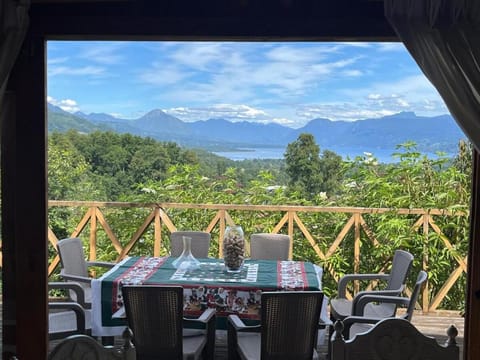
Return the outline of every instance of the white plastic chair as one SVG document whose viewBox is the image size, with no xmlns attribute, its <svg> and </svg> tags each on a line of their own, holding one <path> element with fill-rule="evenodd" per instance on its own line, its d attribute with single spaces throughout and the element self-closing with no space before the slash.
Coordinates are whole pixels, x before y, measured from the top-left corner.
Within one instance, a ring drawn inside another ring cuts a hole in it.
<svg viewBox="0 0 480 360">
<path fill-rule="evenodd" d="M 250 236 L 250 258 L 258 260 L 288 260 L 291 240 L 289 235 L 268 233 L 257 233 Z"/>
<path fill-rule="evenodd" d="M 344 335 L 351 339 L 356 334 L 367 331 L 384 318 L 364 316 L 366 304 L 379 303 L 389 303 L 394 304 L 397 306 L 406 306 L 406 311 L 399 315 L 395 315 L 396 317 L 411 321 L 419 295 L 427 280 L 428 276 L 425 271 L 421 270 L 418 274 L 414 288 L 410 297 L 376 295 L 365 295 L 357 304 L 357 309 L 355 312 L 359 316 L 349 316 L 343 320 L 344 328 Z"/>
<path fill-rule="evenodd" d="M 376 295 L 399 296 L 404 289 L 407 277 L 413 262 L 413 255 L 406 251 L 402 250 L 396 250 L 393 259 L 390 273 L 386 274 L 348 274 L 343 276 L 338 283 L 338 297 L 330 300 L 330 312 L 332 320 L 342 320 L 349 316 L 358 315 L 357 304 L 364 295 Z M 347 284 L 355 280 L 378 280 L 386 282 L 386 288 L 379 290 L 361 291 L 356 294 L 352 300 L 347 299 L 346 294 Z M 396 308 L 396 304 L 390 303 L 368 303 L 364 310 L 364 315 L 367 316 L 382 318 L 394 316 Z"/>
<path fill-rule="evenodd" d="M 48 316 L 49 334 L 49 339 L 52 340 L 63 338 L 75 334 L 91 334 L 91 313 L 90 304 L 85 303 L 83 288 L 78 283 L 70 282 L 49 282 L 49 289 L 61 289 L 75 292 L 75 296 L 76 300 L 49 301 L 48 306 L 49 312 Z"/>
<path fill-rule="evenodd" d="M 171 250 L 171 257 L 178 257 L 182 254 L 183 248 L 183 236 L 187 236 L 191 238 L 191 248 L 192 254 L 195 258 L 199 259 L 208 257 L 209 247 L 210 247 L 211 235 L 210 233 L 201 231 L 175 231 L 170 234 Z"/>
<path fill-rule="evenodd" d="M 84 290 L 85 300 L 86 303 L 91 303 L 91 283 L 92 279 L 88 274 L 88 268 L 92 266 L 110 268 L 114 266 L 114 263 L 95 261 L 88 261 L 86 260 L 81 239 L 77 238 L 68 238 L 57 241 L 57 249 L 60 257 L 61 265 L 60 275 L 64 280 L 78 282 Z M 72 299 L 75 300 L 75 293 L 70 292 Z"/>
</svg>

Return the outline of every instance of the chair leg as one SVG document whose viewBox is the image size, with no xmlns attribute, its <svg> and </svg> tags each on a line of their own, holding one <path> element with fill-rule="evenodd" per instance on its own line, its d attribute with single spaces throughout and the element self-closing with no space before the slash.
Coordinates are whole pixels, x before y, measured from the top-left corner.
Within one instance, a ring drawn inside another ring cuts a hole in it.
<svg viewBox="0 0 480 360">
<path fill-rule="evenodd" d="M 228 321 L 227 326 L 227 345 L 228 359 L 231 360 L 238 360 L 241 358 L 238 356 L 237 347 L 237 334 L 235 328 Z"/>
<path fill-rule="evenodd" d="M 216 339 L 215 337 L 216 319 L 214 315 L 207 324 L 207 342 L 205 347 L 203 351 L 204 359 L 211 360 L 213 360 L 215 356 L 215 343 Z"/>
<path fill-rule="evenodd" d="M 328 331 L 327 346 L 327 350 L 326 359 L 329 360 L 331 359 L 331 339 L 334 331 L 334 327 L 333 325 L 335 321 L 332 317 L 330 317 L 332 324 L 326 327 Z"/>
</svg>

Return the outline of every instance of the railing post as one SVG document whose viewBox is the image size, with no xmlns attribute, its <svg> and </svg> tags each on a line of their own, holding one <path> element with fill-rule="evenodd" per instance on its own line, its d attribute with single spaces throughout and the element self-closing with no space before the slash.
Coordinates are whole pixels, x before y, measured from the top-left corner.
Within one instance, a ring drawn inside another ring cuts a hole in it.
<svg viewBox="0 0 480 360">
<path fill-rule="evenodd" d="M 219 242 L 218 240 L 219 246 L 218 244 L 219 250 L 219 258 L 223 258 L 223 240 L 225 232 L 226 222 L 225 212 L 227 212 L 223 209 L 219 211 L 220 218 L 219 221 L 219 228 L 220 226 L 219 233 Z"/>
<path fill-rule="evenodd" d="M 89 250 L 89 257 L 90 261 L 95 261 L 96 259 L 97 245 L 96 239 L 97 227 L 97 207 L 92 207 L 91 209 L 90 226 Z"/>
<path fill-rule="evenodd" d="M 288 234 L 291 240 L 290 242 L 289 253 L 288 257 L 290 261 L 293 257 L 293 245 L 294 237 L 293 239 L 294 227 L 294 221 L 295 213 L 297 212 L 292 211 L 288 211 Z"/>
<path fill-rule="evenodd" d="M 154 256 L 156 257 L 160 256 L 161 245 L 162 241 L 161 234 L 161 225 L 160 210 L 158 206 L 156 206 L 154 212 Z"/>
<path fill-rule="evenodd" d="M 423 250 L 422 269 L 428 273 L 429 252 L 428 251 L 429 227 L 429 220 L 430 214 L 427 213 L 423 215 L 423 227 L 424 243 Z M 430 308 L 429 303 L 429 284 L 428 278 L 423 289 L 422 300 L 422 309 L 424 313 L 428 313 Z"/>
<path fill-rule="evenodd" d="M 361 221 L 361 217 L 359 213 L 355 213 L 357 214 L 354 214 L 354 273 L 359 273 L 360 271 L 360 247 L 361 243 L 360 234 Z M 359 292 L 359 288 L 360 286 L 358 281 L 354 281 L 354 292 L 357 293 Z"/>
</svg>

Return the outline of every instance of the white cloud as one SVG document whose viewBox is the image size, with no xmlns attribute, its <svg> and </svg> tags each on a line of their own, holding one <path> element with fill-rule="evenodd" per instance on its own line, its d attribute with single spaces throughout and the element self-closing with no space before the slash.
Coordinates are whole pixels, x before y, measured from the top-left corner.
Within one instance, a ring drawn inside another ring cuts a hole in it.
<svg viewBox="0 0 480 360">
<path fill-rule="evenodd" d="M 76 101 L 71 99 L 65 99 L 57 100 L 50 96 L 47 96 L 47 102 L 55 106 L 59 107 L 63 110 L 72 113 L 79 111 L 80 109 Z"/>
<path fill-rule="evenodd" d="M 321 54 L 317 51 L 309 49 L 296 48 L 286 45 L 284 46 L 279 46 L 271 49 L 265 54 L 265 58 L 273 62 L 277 62 L 299 64 L 312 63 L 318 61 Z"/>
<path fill-rule="evenodd" d="M 80 58 L 84 58 L 97 63 L 111 65 L 120 63 L 124 61 L 124 56 L 120 52 L 124 45 L 122 42 L 109 42 L 96 45 L 92 44 L 85 48 L 79 55 Z"/>
<path fill-rule="evenodd" d="M 389 93 L 385 94 L 375 93 L 370 93 L 363 97 L 352 98 L 348 101 L 342 102 L 329 102 L 314 104 L 308 104 L 302 105 L 297 108 L 297 115 L 306 122 L 314 118 L 327 118 L 333 120 L 345 120 L 350 121 L 369 118 L 375 118 L 390 115 L 404 111 L 410 111 L 414 112 L 418 115 L 431 116 L 448 113 L 448 112 L 442 100 L 433 98 L 427 99 L 420 98 L 414 99 L 410 96 L 407 97 L 404 93 Z"/>
<path fill-rule="evenodd" d="M 350 102 L 348 103 L 329 103 L 314 105 L 306 105 L 302 106 L 297 109 L 297 115 L 304 119 L 303 124 L 315 118 L 326 118 L 332 120 L 341 120 L 352 121 L 361 119 L 374 118 L 396 114 L 398 111 L 382 108 L 369 108 L 360 104 Z"/>
<path fill-rule="evenodd" d="M 63 63 L 67 62 L 69 59 L 69 57 L 60 57 L 56 58 L 48 58 L 47 61 L 47 65 L 51 66 L 52 65 Z"/>
<path fill-rule="evenodd" d="M 293 120 L 286 118 L 273 118 L 271 121 L 271 122 L 286 126 L 290 126 L 295 125 L 295 122 Z"/>
<path fill-rule="evenodd" d="M 179 105 L 200 103 L 248 103 L 254 105 L 262 97 L 263 100 L 266 96 L 277 99 L 288 99 L 290 102 L 293 98 L 299 99 L 316 88 L 321 81 L 327 81 L 331 77 L 338 77 L 339 75 L 348 78 L 361 76 L 359 69 L 349 69 L 350 66 L 358 61 L 359 57 L 344 56 L 343 58 L 331 59 L 331 53 L 334 53 L 341 47 L 338 45 L 316 47 L 309 44 L 309 46 L 291 46 L 288 45 L 255 44 L 201 43 L 188 44 L 176 43 L 173 45 L 169 43 L 169 48 L 176 49 L 169 55 L 166 55 L 174 64 L 165 65 L 168 61 L 163 60 L 141 74 L 140 80 L 154 86 L 170 85 L 168 91 L 159 90 L 156 100 L 177 102 Z M 344 69 L 344 73 L 338 72 L 339 69 Z M 183 100 L 183 104 L 180 104 L 178 98 Z M 166 47 L 162 47 L 166 54 Z"/>
<path fill-rule="evenodd" d="M 96 66 L 73 67 L 65 66 L 52 66 L 48 68 L 48 76 L 60 76 L 58 75 L 67 76 L 83 76 L 90 75 L 97 76 L 105 74 L 105 68 Z"/>
<path fill-rule="evenodd" d="M 363 75 L 363 72 L 359 70 L 355 69 L 351 69 L 353 70 L 346 70 L 342 72 L 342 74 L 348 77 L 358 77 Z"/>
<path fill-rule="evenodd" d="M 344 97 L 349 99 L 349 103 L 353 104 L 357 107 L 366 109 L 381 114 L 385 112 L 390 113 L 396 113 L 402 111 L 414 111 L 417 115 L 432 116 L 449 113 L 443 101 L 429 81 L 423 75 L 419 74 L 418 75 L 406 76 L 394 82 L 391 81 L 379 82 L 374 83 L 366 87 L 358 89 L 345 89 L 341 91 Z M 342 118 L 337 115 L 332 114 L 332 118 Z"/>
<path fill-rule="evenodd" d="M 377 43 L 376 45 L 379 51 L 386 52 L 390 52 L 392 51 L 397 52 L 402 51 L 402 52 L 406 51 L 406 49 L 402 42 L 398 42 L 388 42 L 384 43 Z"/>
<path fill-rule="evenodd" d="M 225 51 L 225 46 L 220 43 L 191 43 L 186 46 L 179 46 L 177 50 L 172 53 L 171 58 L 179 64 L 200 70 L 206 70 L 212 67 L 216 62 L 223 62 L 226 56 L 231 52 Z"/>
<path fill-rule="evenodd" d="M 347 46 L 359 48 L 371 48 L 371 43 L 361 42 L 343 42 L 339 44 L 342 46 Z"/>
<path fill-rule="evenodd" d="M 193 108 L 183 107 L 164 109 L 163 111 L 184 121 L 190 121 L 205 120 L 213 118 L 221 118 L 233 121 L 243 121 L 247 120 L 264 121 L 271 118 L 265 111 L 241 104 L 216 104 L 209 107 L 201 107 Z"/>
<path fill-rule="evenodd" d="M 163 86 L 172 85 L 178 84 L 184 81 L 193 74 L 181 70 L 178 66 L 174 65 L 165 65 L 161 63 L 156 62 L 151 65 L 150 68 L 143 70 L 139 73 L 139 80 L 144 83 L 151 85 Z"/>
</svg>

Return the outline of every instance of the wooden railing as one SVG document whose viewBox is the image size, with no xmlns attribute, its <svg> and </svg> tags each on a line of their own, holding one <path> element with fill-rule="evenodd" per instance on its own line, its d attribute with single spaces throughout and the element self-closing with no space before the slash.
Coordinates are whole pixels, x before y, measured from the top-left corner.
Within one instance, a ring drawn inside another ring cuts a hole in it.
<svg viewBox="0 0 480 360">
<path fill-rule="evenodd" d="M 171 232 L 176 230 L 175 221 L 166 213 L 174 209 L 182 209 L 194 211 L 209 210 L 213 215 L 208 225 L 204 230 L 208 232 L 218 232 L 218 257 L 222 257 L 222 248 L 221 244 L 226 226 L 235 224 L 229 212 L 243 211 L 261 214 L 268 212 L 273 212 L 281 215 L 280 221 L 276 223 L 271 232 L 276 233 L 282 232 L 289 234 L 293 240 L 289 253 L 291 259 L 295 245 L 294 230 L 298 237 L 299 231 L 311 246 L 321 262 L 327 261 L 337 250 L 348 234 L 353 232 L 353 268 L 356 273 L 360 268 L 362 233 L 375 245 L 379 244 L 364 218 L 364 214 L 378 214 L 393 213 L 397 216 L 412 215 L 419 218 L 413 224 L 414 230 L 421 232 L 427 238 L 430 230 L 434 231 L 441 239 L 446 248 L 452 250 L 453 246 L 434 220 L 434 216 L 466 216 L 467 214 L 457 213 L 453 214 L 443 210 L 368 208 L 346 207 L 250 205 L 194 204 L 170 203 L 150 203 L 89 202 L 69 201 L 49 201 L 49 207 L 63 207 L 79 209 L 86 209 L 85 213 L 70 236 L 75 237 L 85 232 L 89 225 L 89 259 L 94 261 L 97 257 L 97 229 L 102 228 L 114 247 L 117 254 L 116 260 L 119 261 L 128 255 L 147 230 L 153 228 L 153 243 L 152 256 L 160 256 L 162 249 L 162 232 Z M 347 215 L 348 219 L 327 250 L 322 251 L 316 240 L 302 220 L 300 213 L 341 213 Z M 104 210 L 113 208 L 118 209 L 129 209 L 138 208 L 147 210 L 148 214 L 141 225 L 129 239 L 119 239 L 106 220 Z M 424 289 L 421 306 L 423 311 L 427 312 L 436 310 L 460 276 L 467 271 L 467 256 L 453 255 L 456 262 L 455 268 L 441 289 L 435 294 L 431 294 L 427 285 Z M 49 264 L 49 275 L 53 273 L 59 262 L 58 254 Z M 48 239 L 52 245 L 56 245 L 58 238 L 49 227 Z M 333 268 L 327 267 L 326 271 L 336 280 L 340 277 Z M 428 256 L 424 252 L 422 262 L 422 268 L 428 269 Z"/>
</svg>

